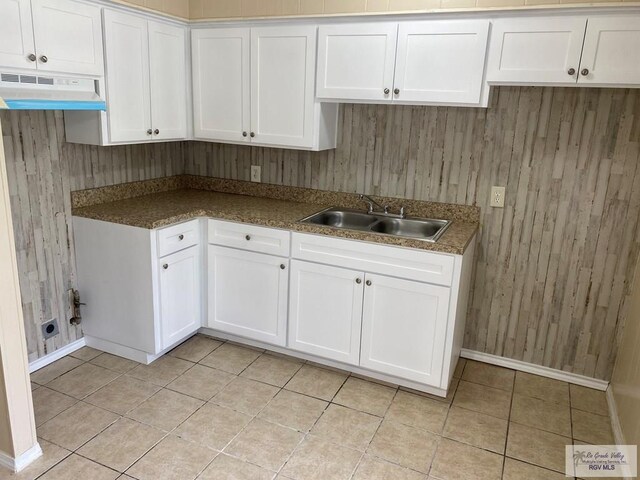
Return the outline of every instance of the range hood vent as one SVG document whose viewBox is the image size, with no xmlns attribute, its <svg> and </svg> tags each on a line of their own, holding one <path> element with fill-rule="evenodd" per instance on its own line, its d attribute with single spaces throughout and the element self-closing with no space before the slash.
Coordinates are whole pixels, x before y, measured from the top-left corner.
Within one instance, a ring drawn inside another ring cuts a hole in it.
<svg viewBox="0 0 640 480">
<path fill-rule="evenodd" d="M 106 110 L 106 104 L 99 94 L 100 88 L 100 83 L 99 79 L 73 77 L 62 77 L 43 75 L 37 75 L 30 73 L 0 72 L 0 109 L 43 110 Z"/>
</svg>

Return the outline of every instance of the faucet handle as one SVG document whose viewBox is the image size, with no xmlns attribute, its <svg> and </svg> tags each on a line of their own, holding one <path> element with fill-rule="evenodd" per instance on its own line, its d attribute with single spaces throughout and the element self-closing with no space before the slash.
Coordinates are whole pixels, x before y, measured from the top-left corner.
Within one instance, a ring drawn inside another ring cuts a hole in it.
<svg viewBox="0 0 640 480">
<path fill-rule="evenodd" d="M 388 214 L 389 212 L 389 207 L 388 205 L 384 205 L 383 210 L 385 214 Z"/>
<path fill-rule="evenodd" d="M 405 217 L 405 207 L 403 206 L 401 206 L 400 211 L 400 217 L 403 218 Z"/>
</svg>

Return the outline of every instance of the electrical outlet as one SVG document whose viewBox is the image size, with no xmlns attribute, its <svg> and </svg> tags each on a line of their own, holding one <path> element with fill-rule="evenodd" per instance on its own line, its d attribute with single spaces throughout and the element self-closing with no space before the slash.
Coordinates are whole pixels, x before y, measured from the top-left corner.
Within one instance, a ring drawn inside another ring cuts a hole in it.
<svg viewBox="0 0 640 480">
<path fill-rule="evenodd" d="M 43 337 L 46 340 L 50 338 L 59 334 L 58 323 L 55 318 L 41 325 Z"/>
<path fill-rule="evenodd" d="M 505 200 L 505 187 L 493 186 L 491 190 L 490 206 L 493 207 L 503 208 Z"/>
<path fill-rule="evenodd" d="M 256 165 L 252 165 L 251 168 L 251 181 L 254 182 L 261 182 L 261 166 Z"/>
</svg>

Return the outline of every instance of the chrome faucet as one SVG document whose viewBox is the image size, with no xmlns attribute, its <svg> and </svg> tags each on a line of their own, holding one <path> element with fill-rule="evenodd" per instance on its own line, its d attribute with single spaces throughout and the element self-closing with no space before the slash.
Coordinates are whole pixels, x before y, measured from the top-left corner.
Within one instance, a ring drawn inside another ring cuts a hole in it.
<svg viewBox="0 0 640 480">
<path fill-rule="evenodd" d="M 378 207 L 378 208 L 386 213 L 388 210 L 388 206 L 383 206 L 374 200 L 369 196 L 368 195 L 360 194 L 359 197 L 362 200 L 368 205 L 368 213 L 370 214 L 374 213 L 374 205 Z"/>
<path fill-rule="evenodd" d="M 360 194 L 359 197 L 362 200 L 368 205 L 367 214 L 375 214 L 382 215 L 390 217 L 399 218 L 405 218 L 404 207 L 403 205 L 400 209 L 400 213 L 398 214 L 389 213 L 389 206 L 380 204 L 374 200 L 369 196 L 364 194 Z M 374 205 L 378 207 L 381 211 L 379 212 L 375 212 Z"/>
</svg>

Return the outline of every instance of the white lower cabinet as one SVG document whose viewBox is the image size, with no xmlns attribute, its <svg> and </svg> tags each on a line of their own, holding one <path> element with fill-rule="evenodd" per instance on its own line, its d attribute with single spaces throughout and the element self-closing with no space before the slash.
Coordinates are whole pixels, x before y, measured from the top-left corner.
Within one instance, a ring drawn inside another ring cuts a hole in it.
<svg viewBox="0 0 640 480">
<path fill-rule="evenodd" d="M 378 371 L 419 382 L 434 385 L 439 384 L 443 363 L 450 294 L 450 288 L 374 274 L 367 274 L 365 282 L 360 365 Z"/>
<path fill-rule="evenodd" d="M 87 345 L 117 355 L 144 363 L 149 363 L 200 329 L 202 324 L 201 289 L 202 262 L 199 219 L 157 230 L 151 230 L 73 216 L 78 282 L 81 299 L 87 305 L 82 308 L 82 326 Z"/>
<path fill-rule="evenodd" d="M 290 348 L 353 365 L 358 365 L 360 353 L 359 349 L 362 311 L 363 273 L 342 268 L 292 260 L 291 267 L 289 334 L 288 344 Z"/>
<path fill-rule="evenodd" d="M 194 246 L 158 260 L 160 266 L 159 271 L 161 335 L 163 347 L 172 345 L 201 327 L 201 321 L 200 295 L 201 289 L 201 263 L 200 246 Z"/>
<path fill-rule="evenodd" d="M 274 350 L 442 396 L 446 394 L 461 349 L 474 250 L 472 241 L 464 255 L 453 255 L 298 232 L 214 219 L 197 219 L 156 230 L 152 230 L 74 217 L 77 269 L 83 308 L 83 328 L 87 345 L 147 364 L 203 327 L 213 335 Z M 201 242 L 206 223 L 206 263 Z M 206 316 L 203 307 L 203 293 L 206 292 Z"/>
<path fill-rule="evenodd" d="M 208 253 L 208 326 L 221 331 L 276 345 L 284 346 L 286 342 L 288 275 L 289 259 L 280 257 L 213 245 L 209 245 Z"/>
</svg>

